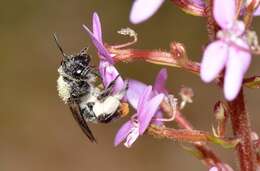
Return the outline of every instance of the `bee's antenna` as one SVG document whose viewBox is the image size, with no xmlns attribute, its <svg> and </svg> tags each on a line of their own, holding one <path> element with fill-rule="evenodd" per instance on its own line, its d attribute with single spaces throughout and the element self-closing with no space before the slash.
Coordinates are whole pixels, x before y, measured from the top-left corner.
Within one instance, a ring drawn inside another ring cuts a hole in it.
<svg viewBox="0 0 260 171">
<path fill-rule="evenodd" d="M 53 33 L 53 36 L 56 44 L 62 54 L 64 58 L 67 58 L 67 56 L 64 52 L 62 48 L 59 43 L 58 39 L 55 33 Z"/>
</svg>

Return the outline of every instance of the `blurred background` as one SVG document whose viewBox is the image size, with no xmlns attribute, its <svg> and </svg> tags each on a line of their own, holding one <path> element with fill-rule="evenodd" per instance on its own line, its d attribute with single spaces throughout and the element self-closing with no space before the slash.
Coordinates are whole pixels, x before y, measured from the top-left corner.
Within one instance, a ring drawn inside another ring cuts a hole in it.
<svg viewBox="0 0 260 171">
<path fill-rule="evenodd" d="M 101 19 L 104 41 L 114 44 L 128 40 L 115 32 L 119 29 L 128 26 L 134 29 L 139 34 L 139 41 L 134 48 L 150 49 L 158 48 L 167 50 L 171 41 L 185 42 L 189 56 L 194 60 L 200 61 L 202 52 L 202 45 L 207 42 L 207 38 L 205 26 L 205 19 L 184 14 L 169 1 L 165 2 L 158 12 L 148 21 L 139 25 L 131 25 L 128 19 L 132 0 L 125 1 L 113 0 L 108 1 L 94 0 L 55 1 L 51 0 L 18 0 L 3 1 L 0 8 L 0 75 L 1 79 L 0 88 L 0 171 L 85 171 L 100 171 L 104 170 L 113 171 L 147 171 L 154 171 L 159 170 L 172 171 L 189 170 L 198 171 L 207 170 L 199 161 L 181 148 L 180 143 L 164 140 L 160 140 L 147 136 L 140 137 L 131 149 L 127 149 L 122 145 L 116 148 L 113 145 L 114 136 L 124 120 L 105 125 L 90 125 L 99 144 L 91 144 L 74 121 L 68 108 L 58 97 L 56 88 L 57 70 L 61 60 L 61 56 L 53 40 L 52 33 L 56 32 L 63 47 L 67 53 L 76 53 L 84 47 L 90 46 L 89 51 L 94 59 L 93 63 L 97 64 L 97 57 L 88 37 L 82 28 L 82 23 L 91 26 L 92 12 L 97 11 Z M 173 68 L 168 68 L 169 76 L 167 84 L 170 91 L 177 96 L 182 85 L 192 87 L 195 93 L 194 102 L 186 107 L 183 112 L 194 125 L 198 129 L 210 131 L 214 120 L 212 109 L 216 101 L 223 98 L 223 92 L 211 84 L 203 84 L 198 77 L 186 72 Z M 152 85 L 155 76 L 161 67 L 139 61 L 131 64 L 117 64 L 118 68 L 124 77 L 137 79 Z M 260 124 L 259 101 L 260 91 L 245 89 L 246 100 L 251 117 L 253 130 L 260 132 Z M 238 165 L 234 159 L 235 153 L 231 150 L 224 150 L 217 146 L 212 146 L 222 158 L 233 166 Z M 254 58 L 248 75 L 260 73 L 260 59 Z M 260 29 L 260 19 L 256 17 L 254 25 L 256 31 Z"/>
</svg>

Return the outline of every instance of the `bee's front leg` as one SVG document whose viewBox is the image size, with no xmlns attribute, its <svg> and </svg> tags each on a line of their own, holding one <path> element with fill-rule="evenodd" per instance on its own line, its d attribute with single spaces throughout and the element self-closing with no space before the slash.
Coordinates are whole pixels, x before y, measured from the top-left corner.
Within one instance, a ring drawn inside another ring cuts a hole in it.
<svg viewBox="0 0 260 171">
<path fill-rule="evenodd" d="M 106 97 L 110 96 L 111 94 L 112 96 L 113 89 L 117 79 L 119 78 L 119 74 L 114 80 L 110 82 L 110 84 L 106 87 L 108 88 L 105 88 L 97 98 L 98 98 L 98 100 L 102 101 L 106 99 Z"/>
</svg>

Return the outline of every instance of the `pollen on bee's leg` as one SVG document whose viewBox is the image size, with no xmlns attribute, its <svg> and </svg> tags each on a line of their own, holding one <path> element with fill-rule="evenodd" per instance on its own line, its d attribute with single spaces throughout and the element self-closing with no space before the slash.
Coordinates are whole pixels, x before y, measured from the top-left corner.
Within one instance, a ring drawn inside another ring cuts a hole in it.
<svg viewBox="0 0 260 171">
<path fill-rule="evenodd" d="M 128 115 L 129 113 L 129 107 L 128 103 L 121 103 L 118 110 L 118 113 L 120 117 L 124 117 Z"/>
<path fill-rule="evenodd" d="M 100 89 L 104 89 L 104 85 L 103 84 L 99 84 L 97 87 Z"/>
</svg>

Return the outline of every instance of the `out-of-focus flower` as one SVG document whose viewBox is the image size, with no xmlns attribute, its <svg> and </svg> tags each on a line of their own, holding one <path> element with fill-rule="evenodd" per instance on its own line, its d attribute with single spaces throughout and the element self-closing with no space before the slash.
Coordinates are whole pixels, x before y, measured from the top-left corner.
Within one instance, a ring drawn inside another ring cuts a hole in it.
<svg viewBox="0 0 260 171">
<path fill-rule="evenodd" d="M 131 120 L 126 122 L 119 130 L 116 135 L 114 143 L 115 146 L 119 145 L 120 143 L 126 139 L 126 141 L 124 145 L 129 148 L 136 140 L 139 136 L 143 134 L 148 127 L 151 121 L 159 107 L 164 97 L 164 94 L 159 94 L 155 96 L 152 97 L 152 86 L 147 86 L 141 94 L 141 95 L 138 101 L 137 108 L 137 112 Z"/>
<path fill-rule="evenodd" d="M 212 167 L 208 170 L 211 171 L 219 171 L 217 167 Z"/>
<path fill-rule="evenodd" d="M 142 22 L 146 20 L 152 16 L 157 11 L 164 1 L 165 0 L 135 0 L 133 3 L 132 8 L 130 14 L 130 20 L 133 24 L 137 24 Z"/>
<path fill-rule="evenodd" d="M 225 171 L 235 171 L 227 164 L 223 164 L 224 168 Z M 221 169 L 219 170 L 216 166 L 212 167 L 208 170 L 211 171 L 220 171 L 224 169 Z"/>
<path fill-rule="evenodd" d="M 93 32 L 91 32 L 89 28 L 87 26 L 83 25 L 84 28 L 87 32 L 92 41 L 92 42 L 95 46 L 98 52 L 100 58 L 99 69 L 100 74 L 103 80 L 103 84 L 104 84 L 106 88 L 111 82 L 111 81 L 115 80 L 116 77 L 120 75 L 116 68 L 114 67 L 114 63 L 112 55 L 110 54 L 104 45 L 102 38 L 102 32 L 100 20 L 98 15 L 95 11 L 93 14 L 92 22 Z M 124 88 L 124 82 L 122 78 L 120 77 L 118 77 L 116 81 L 115 85 L 113 88 L 113 92 L 117 92 L 123 88 Z"/>
<path fill-rule="evenodd" d="M 203 81 L 210 82 L 215 79 L 218 75 L 223 69 L 225 66 L 224 89 L 224 93 L 227 100 L 233 100 L 237 95 L 241 87 L 243 77 L 247 70 L 250 64 L 251 60 L 251 55 L 249 51 L 249 46 L 244 36 L 245 26 L 243 22 L 236 20 L 236 0 L 231 0 L 221 1 L 215 0 L 213 8 L 213 14 L 216 21 L 222 30 L 217 33 L 218 40 L 213 42 L 208 45 L 204 52 L 202 61 L 200 74 Z"/>
<path fill-rule="evenodd" d="M 145 21 L 155 14 L 155 13 L 160 7 L 163 4 L 164 0 L 134 0 L 131 10 L 130 15 L 130 21 L 134 24 L 138 24 Z M 191 5 L 197 6 L 201 8 L 205 7 L 205 2 L 202 0 L 184 0 L 186 1 L 182 1 L 182 5 L 190 6 Z"/>
</svg>

